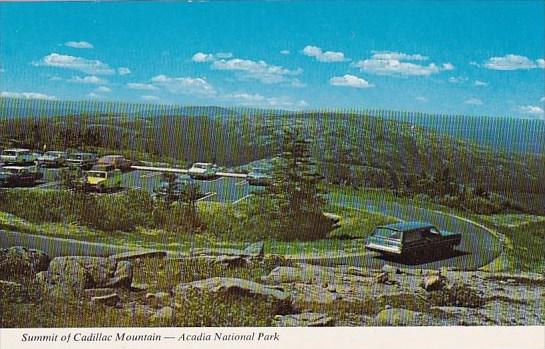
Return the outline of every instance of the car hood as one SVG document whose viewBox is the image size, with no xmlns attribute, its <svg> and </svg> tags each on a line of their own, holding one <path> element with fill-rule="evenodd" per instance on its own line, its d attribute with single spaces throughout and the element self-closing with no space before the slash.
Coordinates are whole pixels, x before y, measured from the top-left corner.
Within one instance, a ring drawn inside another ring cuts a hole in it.
<svg viewBox="0 0 545 349">
<path fill-rule="evenodd" d="M 192 168 L 187 172 L 194 173 L 205 173 L 207 170 L 206 169 L 196 168 Z"/>
<path fill-rule="evenodd" d="M 87 182 L 92 185 L 96 185 L 98 184 L 106 181 L 106 178 L 94 177 L 88 177 Z"/>
<path fill-rule="evenodd" d="M 47 161 L 56 160 L 60 158 L 59 156 L 41 156 L 37 159 L 40 160 L 45 160 Z"/>
</svg>

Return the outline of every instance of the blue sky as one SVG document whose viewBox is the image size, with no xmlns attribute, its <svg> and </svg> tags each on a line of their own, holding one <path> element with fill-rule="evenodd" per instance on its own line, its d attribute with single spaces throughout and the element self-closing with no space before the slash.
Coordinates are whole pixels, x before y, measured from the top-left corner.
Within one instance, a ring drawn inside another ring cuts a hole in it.
<svg viewBox="0 0 545 349">
<path fill-rule="evenodd" d="M 219 105 L 290 109 L 355 108 L 400 110 L 440 113 L 544 118 L 545 91 L 545 1 L 451 1 L 269 2 L 194 2 L 49 3 L 0 3 L 0 90 L 3 97 L 48 98 L 62 100 L 100 100 L 191 105 Z"/>
</svg>

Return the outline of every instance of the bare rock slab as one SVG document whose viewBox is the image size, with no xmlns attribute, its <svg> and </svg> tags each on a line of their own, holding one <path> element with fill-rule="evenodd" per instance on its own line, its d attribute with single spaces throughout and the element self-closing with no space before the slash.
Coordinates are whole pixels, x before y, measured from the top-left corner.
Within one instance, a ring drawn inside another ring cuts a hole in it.
<svg viewBox="0 0 545 349">
<path fill-rule="evenodd" d="M 112 255 L 112 256 L 108 257 L 117 261 L 130 261 L 138 259 L 147 258 L 164 258 L 168 255 L 166 251 L 158 251 L 152 250 L 154 251 L 131 251 Z"/>
<path fill-rule="evenodd" d="M 316 327 L 333 326 L 335 323 L 334 319 L 324 314 L 318 313 L 306 312 L 299 314 L 277 315 L 274 320 L 276 326 L 283 327 Z"/>
<path fill-rule="evenodd" d="M 429 324 L 431 320 L 430 316 L 426 314 L 405 309 L 399 308 L 392 308 L 390 309 L 386 309 L 378 313 L 375 318 L 375 322 L 377 326 L 420 326 Z"/>
<path fill-rule="evenodd" d="M 180 284 L 173 289 L 174 294 L 179 295 L 183 295 L 191 288 L 214 293 L 225 293 L 242 296 L 261 296 L 269 298 L 273 298 L 278 300 L 285 301 L 290 299 L 290 294 L 277 288 L 244 279 L 232 278 L 216 277 L 187 283 Z"/>
<path fill-rule="evenodd" d="M 117 293 L 113 293 L 111 294 L 100 296 L 96 296 L 91 298 L 91 303 L 94 304 L 102 304 L 110 306 L 116 306 L 121 300 L 118 294 Z"/>
</svg>

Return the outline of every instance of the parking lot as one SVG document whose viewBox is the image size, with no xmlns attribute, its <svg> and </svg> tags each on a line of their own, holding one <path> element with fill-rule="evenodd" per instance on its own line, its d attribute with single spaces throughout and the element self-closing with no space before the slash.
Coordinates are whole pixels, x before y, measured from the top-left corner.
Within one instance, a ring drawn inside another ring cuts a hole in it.
<svg viewBox="0 0 545 349">
<path fill-rule="evenodd" d="M 199 200 L 205 201 L 236 204 L 248 198 L 253 192 L 263 190 L 263 187 L 254 186 L 250 186 L 246 180 L 241 178 L 219 177 L 211 180 L 195 180 L 201 191 L 205 196 Z M 129 172 L 124 173 L 122 177 L 122 185 L 123 189 L 141 189 L 153 193 L 159 187 L 162 177 L 162 173 L 158 172 L 138 170 L 134 170 Z M 39 168 L 39 171 L 43 173 L 43 179 L 31 188 L 38 190 L 43 189 L 59 189 L 58 174 L 61 169 L 53 168 Z"/>
</svg>

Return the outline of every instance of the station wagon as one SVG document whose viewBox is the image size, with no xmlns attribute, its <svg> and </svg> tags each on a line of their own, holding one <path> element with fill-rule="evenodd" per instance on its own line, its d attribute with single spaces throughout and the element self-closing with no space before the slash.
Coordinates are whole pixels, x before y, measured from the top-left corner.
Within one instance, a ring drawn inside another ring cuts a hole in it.
<svg viewBox="0 0 545 349">
<path fill-rule="evenodd" d="M 445 231 L 441 231 L 433 225 L 423 222 L 404 222 L 400 223 L 387 225 L 377 227 L 367 239 L 365 247 L 369 250 L 378 252 L 386 255 L 409 256 L 416 256 L 428 253 L 438 253 L 438 252 L 452 249 L 460 244 L 461 240 L 461 234 Z"/>
</svg>

